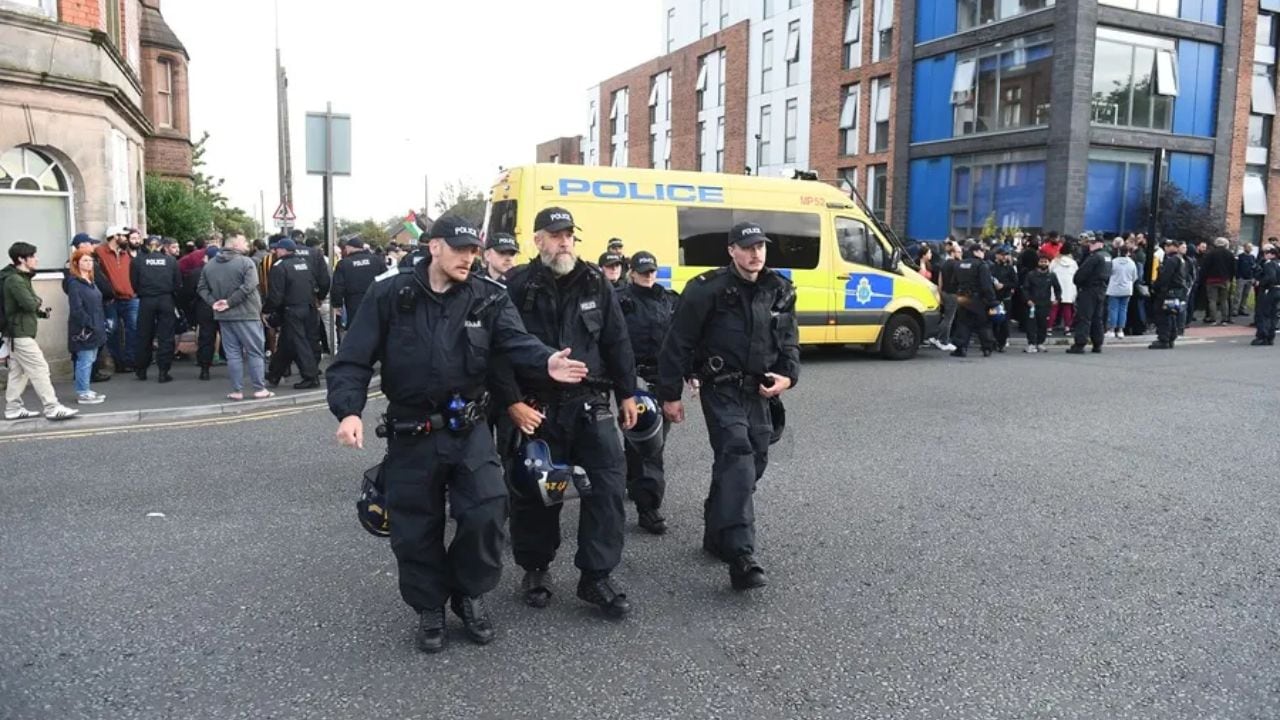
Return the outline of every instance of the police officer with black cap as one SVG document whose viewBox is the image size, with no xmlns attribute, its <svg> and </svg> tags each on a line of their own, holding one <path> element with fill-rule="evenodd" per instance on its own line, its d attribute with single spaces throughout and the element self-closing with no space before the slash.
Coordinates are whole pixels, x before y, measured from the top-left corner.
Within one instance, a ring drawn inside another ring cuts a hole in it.
<svg viewBox="0 0 1280 720">
<path fill-rule="evenodd" d="M 494 232 L 488 237 L 483 255 L 485 268 L 489 278 L 501 282 L 505 276 L 514 266 L 519 250 L 519 245 L 515 237 L 509 233 L 503 232 Z"/>
<path fill-rule="evenodd" d="M 152 359 L 153 344 L 158 344 L 156 361 L 159 371 L 158 383 L 172 382 L 170 373 L 175 346 L 176 293 L 181 289 L 182 279 L 176 256 L 178 245 L 174 239 L 167 239 L 155 250 L 144 252 L 134 259 L 130 266 L 131 284 L 139 298 L 137 346 L 135 355 L 137 359 L 136 378 L 145 382 Z"/>
<path fill-rule="evenodd" d="M 794 288 L 790 281 L 765 266 L 769 239 L 759 225 L 743 221 L 728 231 L 729 265 L 700 275 L 687 284 L 659 355 L 658 395 L 667 419 L 675 424 L 685 420 L 681 396 L 685 379 L 694 375 L 701 380 L 701 401 L 714 454 L 710 493 L 704 504 L 704 549 L 728 563 L 732 588 L 743 590 L 766 585 L 765 571 L 755 559 L 754 491 L 766 468 L 770 441 L 774 430 L 770 404 L 797 383 L 800 369 Z"/>
<path fill-rule="evenodd" d="M 625 258 L 620 254 L 613 252 L 606 252 L 600 256 L 598 264 L 604 276 L 615 290 L 624 287 L 626 283 L 623 273 L 625 262 Z"/>
<path fill-rule="evenodd" d="M 364 296 L 376 278 L 386 270 L 384 263 L 368 249 L 367 245 L 359 237 L 353 237 L 346 240 L 344 244 L 345 257 L 339 262 L 332 276 L 331 302 L 343 310 L 346 327 L 350 329 Z"/>
<path fill-rule="evenodd" d="M 652 392 L 658 382 L 658 357 L 678 301 L 679 295 L 657 283 L 658 260 L 651 252 L 636 252 L 630 262 L 630 282 L 617 291 L 619 304 L 625 318 L 635 358 L 637 375 Z M 635 503 L 640 527 L 651 534 L 664 534 L 667 529 L 666 521 L 659 511 L 665 494 L 665 482 L 663 448 L 670 425 L 664 422 L 662 430 L 664 443 L 638 447 L 629 441 L 624 443 L 627 465 L 627 496 Z"/>
<path fill-rule="evenodd" d="M 381 365 L 382 389 L 390 404 L 377 434 L 387 437 L 388 447 L 383 465 L 392 549 L 397 559 L 401 597 L 421 616 L 415 642 L 423 652 L 440 652 L 445 646 L 445 601 L 462 620 L 469 637 L 478 644 L 490 643 L 495 633 L 482 597 L 499 583 L 506 511 L 506 487 L 484 416 L 489 397 L 483 386 L 491 356 L 500 353 L 517 367 L 570 385 L 586 377 L 586 366 L 568 358 L 569 350 L 554 352 L 526 332 L 502 285 L 469 272 L 481 246 L 478 231 L 456 216 L 444 216 L 429 230 L 429 258 L 376 282 L 368 292 L 359 315 L 327 373 L 329 407 L 340 422 L 337 437 L 342 444 L 359 448 L 363 445 L 363 413 L 375 364 Z M 450 546 L 444 547 L 447 490 L 449 511 L 457 526 Z"/>
<path fill-rule="evenodd" d="M 950 354 L 955 357 L 966 357 L 972 332 L 976 329 L 983 357 L 990 356 L 996 347 L 990 316 L 999 303 L 989 265 L 984 261 L 985 251 L 982 245 L 975 244 L 968 249 L 966 256 L 954 264 L 957 308 L 955 318 L 956 326 L 951 339 L 957 348 Z"/>
<path fill-rule="evenodd" d="M 1092 353 L 1101 353 L 1105 336 L 1106 293 L 1112 270 L 1112 258 L 1103 248 L 1104 242 L 1101 236 L 1090 236 L 1088 243 L 1089 253 L 1074 275 L 1073 280 L 1077 287 L 1076 310 L 1073 329 L 1074 343 L 1066 352 L 1070 354 L 1083 354 L 1086 343 L 1092 342 Z"/>
<path fill-rule="evenodd" d="M 995 261 L 990 267 L 997 300 L 1002 310 L 1001 322 L 994 323 L 993 332 L 997 352 L 1005 353 L 1009 339 L 1013 293 L 1019 287 L 1018 268 L 1014 265 L 1010 246 L 1000 245 L 994 249 Z"/>
<path fill-rule="evenodd" d="M 297 362 L 302 380 L 292 386 L 298 390 L 319 388 L 319 370 L 316 350 L 320 325 L 315 303 L 316 295 L 315 279 L 307 258 L 296 253 L 297 247 L 293 240 L 285 238 L 277 243 L 274 251 L 278 259 L 269 272 L 268 294 L 264 304 L 264 313 L 273 318 L 272 325 L 279 327 L 280 333 L 266 376 L 268 384 L 276 386 L 292 362 Z"/>
<path fill-rule="evenodd" d="M 1263 262 L 1256 267 L 1254 284 L 1256 301 L 1255 318 L 1256 333 L 1255 338 L 1251 343 L 1252 346 L 1273 346 L 1277 329 L 1277 315 L 1280 310 L 1277 300 L 1280 295 L 1280 263 L 1277 259 L 1280 253 L 1275 245 L 1269 244 L 1262 248 Z"/>
<path fill-rule="evenodd" d="M 534 239 L 539 255 L 531 263 L 514 268 L 507 276 L 509 294 L 530 332 L 551 347 L 573 347 L 573 357 L 586 363 L 592 377 L 584 387 L 566 387 L 537 376 L 506 374 L 506 378 L 494 383 L 493 390 L 518 430 L 546 441 L 556 461 L 585 467 L 593 488 L 591 495 L 581 497 L 576 564 L 581 573 L 577 589 L 578 598 L 601 607 L 607 615 L 616 619 L 628 614 L 632 605 L 611 575 L 621 560 L 625 519 L 625 459 L 608 395 L 610 389 L 616 396 L 622 429 L 632 429 L 637 417 L 634 360 L 625 322 L 613 290 L 598 269 L 576 257 L 573 215 L 563 208 L 551 207 L 538 211 L 534 221 Z M 559 518 L 562 505 L 545 506 L 538 498 L 512 498 L 511 534 L 515 560 L 525 571 L 522 587 L 526 604 L 542 609 L 552 596 L 549 568 L 561 541 Z"/>
<path fill-rule="evenodd" d="M 1151 288 L 1156 316 L 1157 340 L 1149 345 L 1149 349 L 1173 349 L 1179 332 L 1179 318 L 1187 300 L 1190 283 L 1189 261 L 1178 251 L 1179 241 L 1173 238 L 1163 239 L 1164 255 Z"/>
</svg>

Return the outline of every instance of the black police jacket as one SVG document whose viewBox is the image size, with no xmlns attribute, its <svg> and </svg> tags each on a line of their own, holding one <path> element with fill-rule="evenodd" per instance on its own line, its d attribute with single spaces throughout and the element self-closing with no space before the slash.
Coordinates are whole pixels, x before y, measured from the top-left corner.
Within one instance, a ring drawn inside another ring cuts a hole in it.
<svg viewBox="0 0 1280 720">
<path fill-rule="evenodd" d="M 967 257 L 955 262 L 955 294 L 971 297 L 978 297 L 985 306 L 990 307 L 994 306 L 997 302 L 993 281 L 989 265 L 982 260 L 972 257 Z"/>
<path fill-rule="evenodd" d="M 328 296 L 331 286 L 331 274 L 323 254 L 319 249 L 306 246 L 300 246 L 291 254 L 305 259 L 314 280 L 315 291 L 315 297 L 322 301 Z"/>
<path fill-rule="evenodd" d="M 381 363 L 381 390 L 389 401 L 388 415 L 409 420 L 437 410 L 456 393 L 472 400 L 482 391 L 493 353 L 498 353 L 520 370 L 544 375 L 552 350 L 527 332 L 502 285 L 474 275 L 439 294 L 430 289 L 427 263 L 382 278 L 371 287 L 361 307 L 361 321 L 350 328 L 331 366 L 326 370 L 327 398 L 331 412 L 339 419 L 362 414 L 375 364 Z"/>
<path fill-rule="evenodd" d="M 1112 257 L 1104 251 L 1099 250 L 1090 253 L 1079 267 L 1073 277 L 1073 282 L 1080 291 L 1088 290 L 1105 292 L 1108 285 L 1112 270 Z"/>
<path fill-rule="evenodd" d="M 352 254 L 340 261 L 332 277 L 331 293 L 332 303 L 348 309 L 358 307 L 364 295 L 379 275 L 386 271 L 386 265 L 372 253 L 367 251 L 361 251 Z"/>
<path fill-rule="evenodd" d="M 318 296 L 310 264 L 304 256 L 290 254 L 278 260 L 271 268 L 268 279 L 268 293 L 264 306 L 264 312 L 270 313 L 278 312 L 286 308 L 311 307 Z"/>
<path fill-rule="evenodd" d="M 571 358 L 586 363 L 589 379 L 608 380 L 618 401 L 633 397 L 636 386 L 635 363 L 630 339 L 615 292 L 597 268 L 580 260 L 567 275 L 558 278 L 536 257 L 531 263 L 513 268 L 506 276 L 508 292 L 528 331 L 544 343 L 557 349 L 572 348 Z M 491 389 L 503 408 L 522 400 L 527 394 L 546 395 L 574 389 L 551 380 L 544 374 L 512 373 L 510 368 L 498 363 L 491 378 Z"/>
<path fill-rule="evenodd" d="M 993 280 L 1001 283 L 1002 288 L 996 291 L 997 300 L 1005 300 L 1011 297 L 1014 289 L 1018 287 L 1018 269 L 1013 265 L 996 262 L 991 265 L 991 272 Z"/>
<path fill-rule="evenodd" d="M 132 261 L 130 269 L 131 281 L 135 294 L 141 298 L 148 297 L 175 296 L 182 289 L 183 279 L 176 258 L 160 252 L 141 253 Z"/>
<path fill-rule="evenodd" d="M 658 355 L 667 332 L 679 298 L 677 293 L 657 284 L 647 288 L 631 283 L 617 290 L 618 302 L 624 316 L 636 362 L 637 368 L 643 367 L 648 371 L 643 377 L 652 384 L 656 382 L 656 371 Z"/>
<path fill-rule="evenodd" d="M 752 284 L 728 266 L 700 274 L 686 285 L 659 355 L 659 378 L 657 393 L 662 402 L 680 400 L 684 378 L 700 372 L 710 357 L 721 357 L 725 372 L 738 371 L 751 375 L 762 375 L 769 372 L 788 377 L 794 387 L 798 383 L 800 368 L 797 319 L 795 313 L 795 291 L 792 282 L 766 267 Z"/>
<path fill-rule="evenodd" d="M 1172 299 L 1186 300 L 1191 281 L 1187 260 L 1177 253 L 1170 253 L 1165 255 L 1152 288 L 1155 297 L 1161 300 Z"/>
<path fill-rule="evenodd" d="M 1037 268 L 1024 276 L 1022 284 L 1023 295 L 1030 302 L 1041 305 L 1048 304 L 1055 301 L 1061 302 L 1062 290 L 1056 274 L 1051 271 L 1041 271 Z"/>
<path fill-rule="evenodd" d="M 1258 266 L 1256 273 L 1257 279 L 1257 284 L 1256 288 L 1259 295 L 1263 294 L 1280 286 L 1280 263 L 1274 260 L 1270 260 L 1265 262 Z"/>
</svg>

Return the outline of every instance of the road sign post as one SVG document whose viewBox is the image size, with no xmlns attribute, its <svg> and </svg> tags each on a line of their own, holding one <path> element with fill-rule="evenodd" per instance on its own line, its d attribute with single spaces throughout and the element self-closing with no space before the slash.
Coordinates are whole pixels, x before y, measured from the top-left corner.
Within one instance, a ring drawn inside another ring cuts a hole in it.
<svg viewBox="0 0 1280 720">
<path fill-rule="evenodd" d="M 351 115 L 332 113 L 332 103 L 327 103 L 325 113 L 306 113 L 306 145 L 307 173 L 321 175 L 323 182 L 323 195 L 326 257 L 330 259 L 335 258 L 336 246 L 336 232 L 333 214 L 333 176 L 338 175 L 349 176 L 351 172 Z M 336 351 L 336 324 L 331 300 L 328 325 L 329 347 Z"/>
</svg>

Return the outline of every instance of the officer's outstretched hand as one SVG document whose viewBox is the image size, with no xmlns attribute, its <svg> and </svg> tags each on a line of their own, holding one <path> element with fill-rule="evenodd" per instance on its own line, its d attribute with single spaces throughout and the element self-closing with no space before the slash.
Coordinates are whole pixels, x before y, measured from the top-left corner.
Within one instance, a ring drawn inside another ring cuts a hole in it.
<svg viewBox="0 0 1280 720">
<path fill-rule="evenodd" d="M 571 348 L 566 348 L 551 355 L 547 364 L 548 375 L 555 381 L 565 383 L 579 383 L 588 376 L 588 368 L 584 362 L 569 359 Z"/>
<path fill-rule="evenodd" d="M 667 420 L 673 423 L 682 423 L 685 416 L 682 401 L 667 401 L 663 403 L 662 408 L 664 416 Z"/>
<path fill-rule="evenodd" d="M 765 376 L 773 379 L 772 384 L 766 386 L 762 383 L 758 392 L 762 397 L 771 398 L 778 396 L 791 387 L 791 382 L 790 378 L 770 372 L 765 374 Z"/>
<path fill-rule="evenodd" d="M 363 422 L 361 416 L 351 415 L 342 420 L 337 431 L 336 436 L 340 444 L 347 447 L 352 447 L 359 449 L 363 449 Z"/>
<path fill-rule="evenodd" d="M 632 429 L 635 425 L 638 419 L 638 407 L 635 399 L 632 397 L 624 400 L 619 403 L 620 425 L 624 431 Z"/>
</svg>

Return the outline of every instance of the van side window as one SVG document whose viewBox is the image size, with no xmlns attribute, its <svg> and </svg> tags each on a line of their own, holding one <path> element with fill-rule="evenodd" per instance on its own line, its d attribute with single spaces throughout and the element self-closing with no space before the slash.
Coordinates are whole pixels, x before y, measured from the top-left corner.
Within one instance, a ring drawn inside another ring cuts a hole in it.
<svg viewBox="0 0 1280 720">
<path fill-rule="evenodd" d="M 885 256 L 883 247 L 866 224 L 858 220 L 838 216 L 836 220 L 836 233 L 837 243 L 842 259 L 848 262 L 883 270 L 885 264 Z"/>
<path fill-rule="evenodd" d="M 819 265 L 821 246 L 821 217 L 815 213 L 760 211 L 736 209 L 695 207 L 680 207 L 678 211 L 680 265 L 718 267 L 728 264 L 727 237 L 729 229 L 738 223 L 749 221 L 760 225 L 772 242 L 767 249 L 766 266 L 777 269 L 816 269 Z"/>
<path fill-rule="evenodd" d="M 490 213 L 487 233 L 491 235 L 497 232 L 503 232 L 515 235 L 516 221 L 517 200 L 504 200 L 493 203 Z"/>
</svg>

